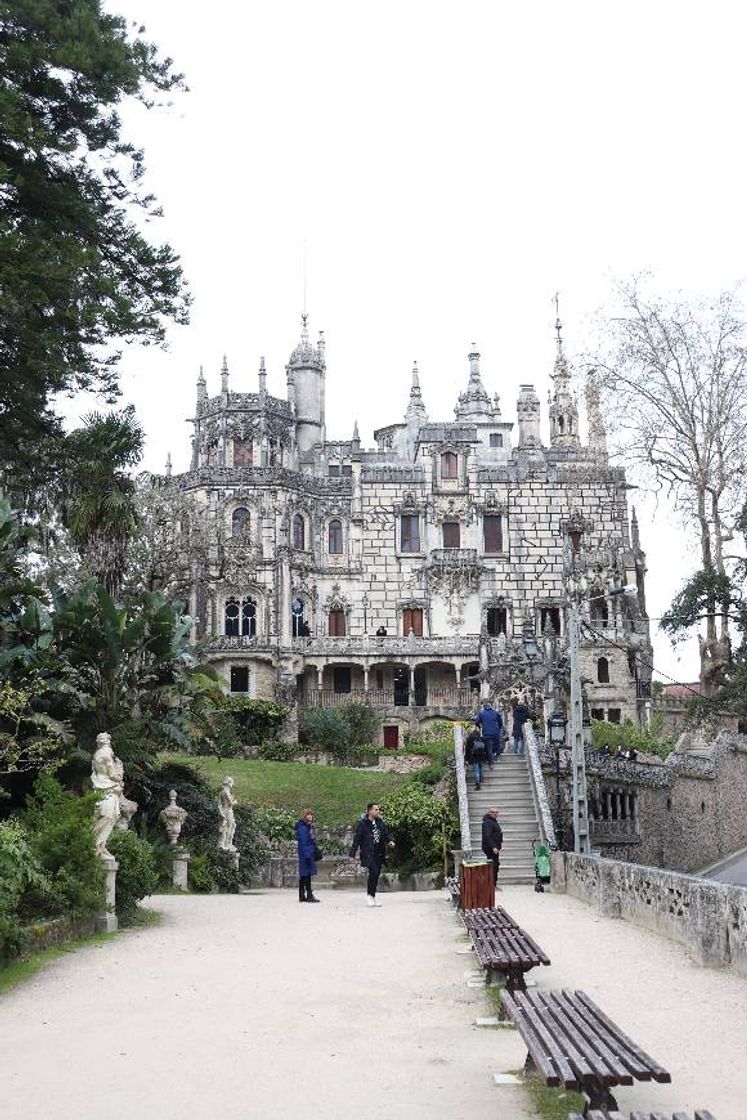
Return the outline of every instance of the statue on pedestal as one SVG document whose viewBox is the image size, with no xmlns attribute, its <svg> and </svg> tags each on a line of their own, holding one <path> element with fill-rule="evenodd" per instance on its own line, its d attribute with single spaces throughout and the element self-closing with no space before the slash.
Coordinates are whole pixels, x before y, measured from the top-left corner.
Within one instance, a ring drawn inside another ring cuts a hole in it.
<svg viewBox="0 0 747 1120">
<path fill-rule="evenodd" d="M 218 846 L 221 850 L 233 853 L 237 851 L 233 843 L 236 827 L 234 807 L 238 802 L 233 793 L 234 778 L 228 776 L 223 779 L 217 801 L 220 817 Z"/>
<path fill-rule="evenodd" d="M 186 810 L 176 804 L 177 793 L 172 788 L 169 792 L 169 804 L 159 813 L 159 820 L 167 834 L 169 846 L 173 847 L 177 846 L 182 827 L 187 815 Z"/>
<path fill-rule="evenodd" d="M 112 831 L 119 821 L 121 816 L 120 798 L 126 801 L 123 794 L 123 766 L 120 760 L 114 755 L 109 734 L 104 732 L 96 736 L 96 748 L 92 760 L 91 782 L 94 789 L 102 794 L 96 806 L 96 813 L 94 825 L 94 837 L 97 854 L 103 859 L 112 859 L 111 853 L 107 849 L 106 845 Z M 127 804 L 137 807 L 133 801 Z"/>
</svg>

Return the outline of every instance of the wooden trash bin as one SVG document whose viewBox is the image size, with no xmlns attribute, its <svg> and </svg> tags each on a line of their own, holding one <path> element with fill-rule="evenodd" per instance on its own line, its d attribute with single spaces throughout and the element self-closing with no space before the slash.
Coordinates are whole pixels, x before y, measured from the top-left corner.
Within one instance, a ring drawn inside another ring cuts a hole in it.
<svg viewBox="0 0 747 1120">
<path fill-rule="evenodd" d="M 492 909 L 495 905 L 494 875 L 492 862 L 482 861 L 474 863 L 462 863 L 460 870 L 459 891 L 459 909 L 464 910 L 481 908 Z"/>
</svg>

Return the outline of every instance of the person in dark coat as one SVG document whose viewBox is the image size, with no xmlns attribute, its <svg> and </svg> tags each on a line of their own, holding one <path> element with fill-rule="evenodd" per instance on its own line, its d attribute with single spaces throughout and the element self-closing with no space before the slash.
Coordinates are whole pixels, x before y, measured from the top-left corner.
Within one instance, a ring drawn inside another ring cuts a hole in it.
<svg viewBox="0 0 747 1120">
<path fill-rule="evenodd" d="M 317 874 L 316 859 L 319 858 L 314 826 L 314 810 L 309 808 L 304 810 L 300 818 L 295 825 L 295 833 L 298 846 L 299 888 L 299 902 L 317 903 L 321 900 L 317 898 L 312 894 L 311 878 Z"/>
<path fill-rule="evenodd" d="M 496 886 L 500 863 L 500 853 L 502 846 L 503 836 L 501 827 L 498 821 L 498 809 L 493 807 L 488 809 L 482 820 L 482 835 L 481 839 L 483 852 L 493 864 L 494 874 L 494 884 Z"/>
<path fill-rule="evenodd" d="M 371 907 L 382 905 L 376 896 L 378 881 L 383 866 L 386 861 L 386 850 L 394 846 L 394 842 L 381 816 L 379 806 L 375 803 L 370 803 L 365 814 L 357 823 L 350 855 L 353 859 L 360 850 L 360 864 L 368 869 L 367 894 L 367 905 Z"/>
<path fill-rule="evenodd" d="M 483 763 L 486 759 L 486 752 L 484 743 L 476 727 L 466 737 L 464 746 L 465 754 L 465 761 L 472 766 L 474 782 L 476 791 L 480 789 L 483 775 L 482 770 Z"/>
<path fill-rule="evenodd" d="M 484 743 L 488 762 L 491 767 L 495 758 L 501 756 L 503 749 L 503 726 L 501 714 L 493 708 L 491 702 L 487 701 L 482 704 L 480 712 L 473 722 L 480 729 L 481 737 Z"/>
<path fill-rule="evenodd" d="M 524 725 L 530 718 L 530 711 L 527 705 L 523 701 L 519 701 L 515 706 L 513 710 L 513 714 L 512 733 L 513 741 L 512 754 L 523 754 L 524 750 Z"/>
</svg>

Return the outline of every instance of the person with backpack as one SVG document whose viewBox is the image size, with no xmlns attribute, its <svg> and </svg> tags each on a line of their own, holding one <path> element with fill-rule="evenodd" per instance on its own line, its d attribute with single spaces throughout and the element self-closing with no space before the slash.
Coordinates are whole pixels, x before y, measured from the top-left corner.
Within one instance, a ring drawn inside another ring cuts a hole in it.
<svg viewBox="0 0 747 1120">
<path fill-rule="evenodd" d="M 500 712 L 494 709 L 489 700 L 482 703 L 481 710 L 473 722 L 480 730 L 486 753 L 488 764 L 492 767 L 495 758 L 500 756 L 503 751 L 503 724 Z"/>
<path fill-rule="evenodd" d="M 493 865 L 494 886 L 496 887 L 500 864 L 500 852 L 502 847 L 503 837 L 501 826 L 498 822 L 498 811 L 497 807 L 490 807 L 483 818 L 481 839 L 482 849 L 488 859 Z"/>
<path fill-rule="evenodd" d="M 467 736 L 465 742 L 465 760 L 472 768 L 476 791 L 481 788 L 483 773 L 483 763 L 486 761 L 487 755 L 485 744 L 476 727 Z"/>
</svg>

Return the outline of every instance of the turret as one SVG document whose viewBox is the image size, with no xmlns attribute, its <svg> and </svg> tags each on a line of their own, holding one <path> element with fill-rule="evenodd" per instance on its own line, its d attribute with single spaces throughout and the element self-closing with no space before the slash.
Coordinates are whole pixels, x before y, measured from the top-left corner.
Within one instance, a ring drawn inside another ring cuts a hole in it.
<svg viewBox="0 0 747 1120">
<path fill-rule="evenodd" d="M 290 403 L 295 405 L 297 446 L 302 455 L 324 441 L 325 417 L 324 412 L 325 358 L 325 347 L 323 335 L 316 347 L 310 345 L 307 326 L 307 314 L 302 315 L 302 330 L 299 344 L 292 353 L 286 367 L 289 390 L 288 398 Z"/>
<path fill-rule="evenodd" d="M 409 427 L 416 429 L 427 422 L 427 412 L 422 397 L 419 379 L 419 372 L 417 362 L 414 362 L 413 366 L 411 387 L 409 400 L 405 415 L 405 420 Z"/>
<path fill-rule="evenodd" d="M 558 315 L 555 326 L 557 334 L 557 351 L 552 379 L 554 383 L 554 390 L 549 409 L 550 425 L 550 444 L 554 447 L 571 447 L 579 445 L 578 422 L 578 412 L 575 399 L 570 389 L 570 372 L 563 348 L 561 333 L 562 325 Z"/>
<path fill-rule="evenodd" d="M 469 366 L 469 378 L 467 390 L 459 395 L 457 404 L 455 408 L 455 416 L 458 421 L 475 422 L 490 422 L 500 415 L 500 410 L 495 407 L 484 387 L 480 372 L 480 353 L 473 349 L 468 356 Z"/>
</svg>

